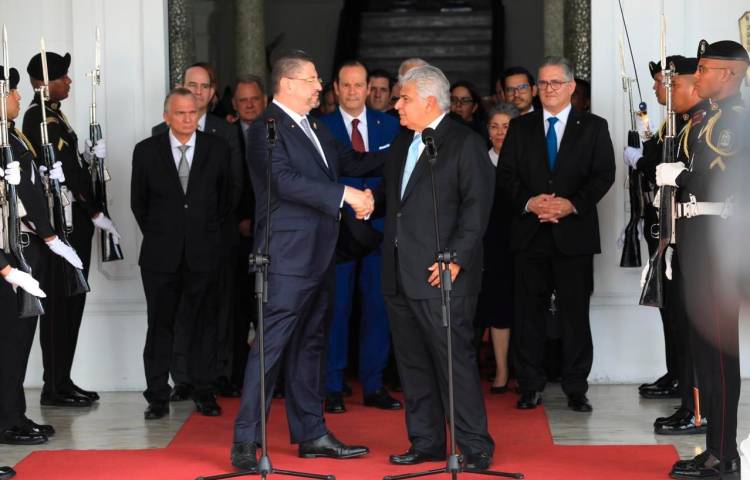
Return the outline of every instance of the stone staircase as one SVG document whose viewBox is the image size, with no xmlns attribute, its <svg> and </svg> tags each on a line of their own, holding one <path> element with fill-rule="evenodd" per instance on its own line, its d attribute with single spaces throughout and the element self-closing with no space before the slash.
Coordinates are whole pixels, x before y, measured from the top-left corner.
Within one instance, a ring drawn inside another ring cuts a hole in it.
<svg viewBox="0 0 750 480">
<path fill-rule="evenodd" d="M 488 9 L 466 12 L 415 11 L 399 13 L 393 12 L 367 12 L 363 14 L 359 42 L 359 57 L 372 69 L 383 68 L 396 76 L 398 66 L 403 59 L 411 57 L 420 57 L 440 68 L 448 77 L 449 81 L 469 80 L 478 87 L 480 94 L 485 94 L 490 91 L 492 24 L 492 15 Z"/>
</svg>

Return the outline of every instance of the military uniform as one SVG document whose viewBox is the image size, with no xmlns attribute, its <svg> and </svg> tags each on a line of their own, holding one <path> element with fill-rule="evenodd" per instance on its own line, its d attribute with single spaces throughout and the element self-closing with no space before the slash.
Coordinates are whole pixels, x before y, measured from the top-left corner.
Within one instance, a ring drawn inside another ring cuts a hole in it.
<svg viewBox="0 0 750 480">
<path fill-rule="evenodd" d="M 44 385 L 41 404 L 63 406 L 87 406 L 99 398 L 96 393 L 83 391 L 72 382 L 70 375 L 86 298 L 85 293 L 66 297 L 63 286 L 63 260 L 51 254 L 49 274 L 43 287 L 48 296 L 46 313 L 41 318 L 40 338 L 42 347 L 44 370 Z M 100 212 L 94 201 L 91 176 L 88 166 L 79 152 L 77 136 L 61 109 L 59 102 L 52 101 L 45 104 L 48 127 L 48 139 L 54 150 L 57 161 L 61 161 L 65 179 L 64 183 L 72 198 L 72 230 L 68 235 L 69 242 L 82 259 L 84 276 L 88 277 L 94 226 L 91 219 Z M 41 154 L 42 148 L 40 125 L 42 121 L 41 103 L 38 92 L 24 116 L 23 133 L 29 138 L 34 149 Z M 63 57 L 48 51 L 47 56 L 50 81 L 66 75 L 70 62 L 70 54 Z M 40 54 L 30 60 L 27 70 L 32 78 L 40 78 Z M 43 164 L 43 158 L 37 158 L 37 164 Z"/>
<path fill-rule="evenodd" d="M 690 330 L 689 334 L 695 369 L 703 400 L 702 409 L 709 419 L 705 452 L 691 460 L 676 462 L 671 473 L 673 478 L 736 478 L 725 474 L 739 474 L 739 457 L 736 440 L 740 379 L 738 325 L 740 303 L 737 296 L 732 294 L 733 286 L 719 268 L 720 249 L 728 248 L 732 238 L 724 234 L 731 218 L 733 201 L 742 188 L 739 162 L 744 161 L 745 141 L 740 134 L 740 128 L 747 122 L 745 109 L 739 94 L 711 102 L 707 112 L 693 112 L 686 141 L 680 145 L 686 169 L 677 176 L 676 240 L 679 247 L 679 267 Z M 728 60 L 734 55 L 748 63 L 747 52 L 736 42 L 717 42 L 711 46 L 702 40 L 698 56 Z M 716 244 L 716 238 L 721 238 L 723 244 Z"/>
</svg>

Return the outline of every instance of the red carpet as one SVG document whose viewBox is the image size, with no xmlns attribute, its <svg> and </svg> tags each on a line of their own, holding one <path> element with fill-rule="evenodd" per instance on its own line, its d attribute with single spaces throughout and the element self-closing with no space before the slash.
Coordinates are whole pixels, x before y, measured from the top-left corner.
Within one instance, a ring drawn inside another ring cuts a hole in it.
<svg viewBox="0 0 750 480">
<path fill-rule="evenodd" d="M 665 479 L 678 454 L 670 445 L 618 446 L 557 446 L 553 444 L 544 410 L 520 411 L 513 407 L 517 395 L 507 394 L 487 400 L 491 432 L 496 443 L 493 468 L 524 473 L 529 480 Z M 192 415 L 167 448 L 142 450 L 70 450 L 34 452 L 16 466 L 19 480 L 86 480 L 90 479 L 103 480 L 189 480 L 201 475 L 217 474 L 231 470 L 229 459 L 233 421 L 239 400 L 223 400 L 224 414 L 216 419 Z M 443 463 L 430 463 L 412 467 L 395 467 L 388 464 L 388 454 L 404 451 L 408 446 L 404 422 L 403 411 L 388 412 L 364 407 L 353 400 L 362 396 L 356 395 L 346 404 L 350 412 L 340 415 L 328 415 L 327 422 L 330 428 L 342 441 L 368 445 L 371 451 L 368 456 L 351 460 L 301 459 L 296 456 L 296 448 L 288 443 L 288 433 L 282 400 L 274 401 L 269 423 L 269 442 L 272 462 L 277 468 L 335 474 L 338 480 L 380 479 L 385 475 L 442 467 Z M 489 478 L 462 473 L 461 479 Z M 445 474 L 430 478 L 450 478 Z M 289 478 L 276 475 L 269 478 Z"/>
</svg>

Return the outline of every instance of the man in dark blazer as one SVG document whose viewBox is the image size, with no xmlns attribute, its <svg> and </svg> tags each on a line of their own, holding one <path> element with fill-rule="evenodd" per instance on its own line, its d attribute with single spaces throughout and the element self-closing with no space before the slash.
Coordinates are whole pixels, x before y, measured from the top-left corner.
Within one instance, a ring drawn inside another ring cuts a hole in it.
<svg viewBox="0 0 750 480">
<path fill-rule="evenodd" d="M 401 403 L 389 395 L 383 384 L 383 372 L 388 362 L 391 341 L 387 315 L 380 287 L 382 265 L 380 247 L 360 259 L 342 258 L 337 261 L 334 311 L 327 348 L 326 393 L 325 411 L 332 413 L 340 413 L 346 410 L 343 398 L 344 376 L 348 361 L 349 324 L 352 313 L 355 290 L 359 294 L 361 309 L 359 352 L 359 376 L 362 386 L 365 405 L 385 409 L 401 409 Z M 334 86 L 340 104 L 335 111 L 320 118 L 339 142 L 359 152 L 375 152 L 387 150 L 400 130 L 399 124 L 395 118 L 365 106 L 368 88 L 368 73 L 366 67 L 358 61 L 350 61 L 340 66 Z M 380 188 L 382 177 L 357 178 L 342 177 L 339 182 L 363 190 L 367 188 L 374 190 Z M 383 232 L 384 218 L 377 218 L 361 226 Z M 351 238 L 344 233 L 339 235 L 339 242 L 352 242 Z"/>
<path fill-rule="evenodd" d="M 383 268 L 382 285 L 392 332 L 396 359 L 406 400 L 406 422 L 411 447 L 405 453 L 389 457 L 392 463 L 405 465 L 446 458 L 445 428 L 448 402 L 448 356 L 446 332 L 441 315 L 441 294 L 439 274 L 435 259 L 436 247 L 430 167 L 422 140 L 423 130 L 433 128 L 438 154 L 434 169 L 439 207 L 440 248 L 457 252 L 456 262 L 449 265 L 453 285 L 451 305 L 453 366 L 454 370 L 456 437 L 467 469 L 487 469 L 491 463 L 495 444 L 489 434 L 473 343 L 473 318 L 482 278 L 483 250 L 483 235 L 488 222 L 494 194 L 494 176 L 484 140 L 468 128 L 446 116 L 450 108 L 449 82 L 440 70 L 431 66 L 421 66 L 408 71 L 401 80 L 400 98 L 396 104 L 404 129 L 389 149 L 384 169 L 386 217 L 383 246 Z"/>
<path fill-rule="evenodd" d="M 198 130 L 218 136 L 227 142 L 231 153 L 230 164 L 232 175 L 230 180 L 232 208 L 222 226 L 222 267 L 219 274 L 219 304 L 217 312 L 217 370 L 214 374 L 217 391 L 224 396 L 239 396 L 239 390 L 231 385 L 227 378 L 227 373 L 231 350 L 230 346 L 231 336 L 230 332 L 234 324 L 234 269 L 240 242 L 236 209 L 240 203 L 243 191 L 243 157 L 240 147 L 240 139 L 236 129 L 224 119 L 208 112 L 215 97 L 217 82 L 213 69 L 209 64 L 198 62 L 187 67 L 183 73 L 181 86 L 191 91 L 195 95 L 197 106 Z M 192 355 L 187 342 L 186 333 L 178 328 L 175 338 L 174 356 L 170 373 L 175 383 L 172 400 L 176 401 L 189 399 L 191 386 L 187 380 L 186 371 L 187 358 Z M 167 124 L 163 122 L 152 128 L 152 135 L 164 133 L 168 130 Z"/>
<path fill-rule="evenodd" d="M 292 443 L 299 443 L 299 455 L 304 458 L 320 457 L 351 458 L 369 453 L 366 447 L 344 445 L 328 431 L 323 420 L 322 378 L 325 345 L 324 322 L 329 314 L 334 280 L 334 252 L 339 229 L 340 209 L 345 203 L 352 207 L 358 219 L 368 216 L 374 208 L 373 194 L 337 183 L 339 175 L 365 176 L 383 164 L 377 155 L 367 159 L 336 142 L 326 127 L 307 114 L 318 105 L 322 86 L 313 61 L 303 52 L 292 52 L 276 60 L 271 77 L 274 93 L 274 101 L 248 131 L 248 166 L 256 197 L 255 251 L 264 251 L 266 231 L 268 227 L 266 174 L 267 170 L 267 122 L 272 119 L 276 126 L 277 141 L 273 151 L 271 166 L 272 172 L 269 288 L 265 314 L 266 405 L 260 406 L 259 391 L 260 386 L 258 341 L 252 346 L 247 365 L 242 398 L 236 421 L 231 457 L 233 465 L 244 470 L 257 470 L 256 450 L 261 440 L 261 408 L 269 409 L 273 388 L 282 366 L 284 370 L 286 408 Z"/>
<path fill-rule="evenodd" d="M 516 257 L 516 317 L 513 331 L 516 374 L 522 394 L 517 405 L 520 409 L 534 408 L 539 404 L 546 380 L 543 362 L 545 338 L 545 315 L 552 290 L 556 291 L 556 300 L 562 333 L 562 388 L 567 395 L 569 408 L 588 413 L 592 408 L 586 396 L 593 355 L 589 318 L 589 301 L 593 288 L 593 255 L 601 252 L 596 205 L 609 189 L 615 178 L 614 153 L 606 121 L 596 115 L 577 111 L 570 102 L 575 86 L 570 63 L 564 58 L 548 57 L 539 70 L 539 93 L 543 108 L 512 120 L 499 162 L 498 185 L 507 190 L 517 214 L 513 220 L 510 246 Z"/>
<path fill-rule="evenodd" d="M 221 414 L 211 389 L 215 363 L 217 277 L 221 262 L 222 237 L 221 228 L 231 204 L 229 184 L 229 168 L 230 154 L 226 142 L 212 135 L 196 132 L 196 101 L 190 90 L 179 88 L 170 92 L 165 101 L 165 120 L 170 127 L 169 132 L 148 138 L 137 144 L 134 151 L 131 186 L 131 208 L 144 236 L 139 261 L 147 304 L 148 327 L 144 355 L 147 390 L 143 393 L 150 405 L 145 413 L 146 420 L 161 418 L 169 412 L 168 402 L 171 390 L 168 381 L 173 345 L 173 335 L 179 306 L 181 306 L 179 322 L 185 332 L 190 354 L 187 358 L 187 376 L 194 388 L 192 396 L 198 410 L 204 415 L 213 416 Z"/>
</svg>

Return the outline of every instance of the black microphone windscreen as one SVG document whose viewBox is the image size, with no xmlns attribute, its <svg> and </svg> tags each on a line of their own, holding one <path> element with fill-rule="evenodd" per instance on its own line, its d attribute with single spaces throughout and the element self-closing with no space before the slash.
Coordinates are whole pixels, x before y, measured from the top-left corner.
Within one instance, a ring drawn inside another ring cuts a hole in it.
<svg viewBox="0 0 750 480">
<path fill-rule="evenodd" d="M 427 144 L 428 140 L 434 140 L 435 129 L 431 128 L 428 127 L 423 130 L 421 134 L 423 143 Z"/>
<path fill-rule="evenodd" d="M 274 118 L 269 118 L 266 120 L 267 136 L 268 142 L 272 144 L 276 142 L 276 124 Z"/>
</svg>

